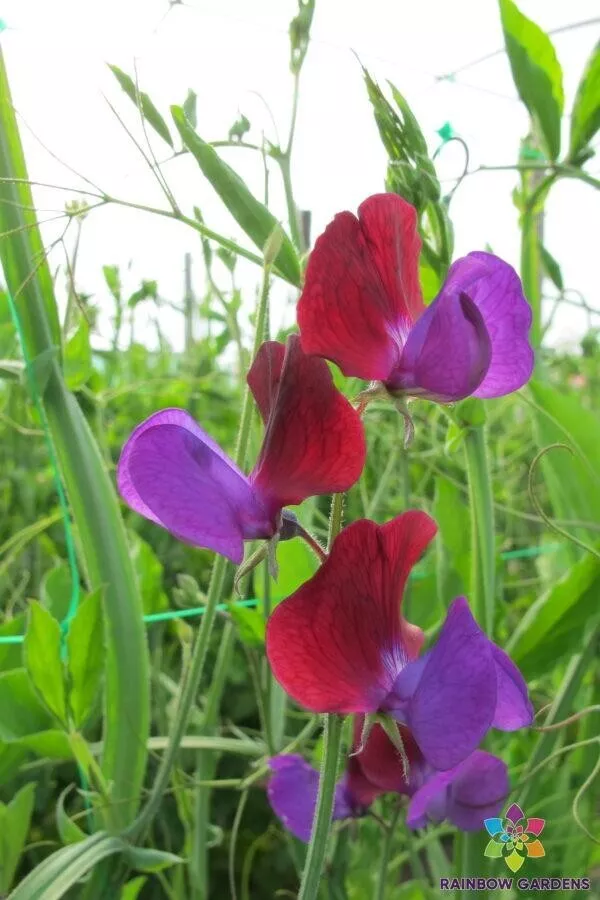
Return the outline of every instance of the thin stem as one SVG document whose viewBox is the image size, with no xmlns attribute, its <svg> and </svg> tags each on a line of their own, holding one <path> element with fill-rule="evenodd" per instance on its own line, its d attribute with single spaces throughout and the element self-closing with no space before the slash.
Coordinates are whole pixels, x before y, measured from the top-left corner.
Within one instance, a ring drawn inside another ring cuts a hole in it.
<svg viewBox="0 0 600 900">
<path fill-rule="evenodd" d="M 493 634 L 495 593 L 495 554 L 493 493 L 489 471 L 484 425 L 469 427 L 465 439 L 465 449 L 469 487 L 472 530 L 472 582 L 471 587 L 472 601 L 476 618 L 489 636 Z"/>
<path fill-rule="evenodd" d="M 315 818 L 313 824 L 298 900 L 313 900 L 317 897 L 330 829 L 339 757 L 341 748 L 343 717 L 328 714 L 325 718 L 324 737 L 324 759 L 320 777 Z"/>
<path fill-rule="evenodd" d="M 374 900 L 385 900 L 386 887 L 388 870 L 393 844 L 394 833 L 403 807 L 398 803 L 390 821 L 386 828 L 385 838 L 383 844 L 379 872 Z"/>
</svg>

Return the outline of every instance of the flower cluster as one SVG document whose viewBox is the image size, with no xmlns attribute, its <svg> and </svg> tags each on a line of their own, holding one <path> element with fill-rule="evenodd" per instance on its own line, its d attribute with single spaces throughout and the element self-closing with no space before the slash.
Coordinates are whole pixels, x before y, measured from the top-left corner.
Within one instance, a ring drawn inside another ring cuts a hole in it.
<svg viewBox="0 0 600 900">
<path fill-rule="evenodd" d="M 136 428 L 125 446 L 118 467 L 119 492 L 132 508 L 189 544 L 211 549 L 240 564 L 244 541 L 285 539 L 304 534 L 288 507 L 315 495 L 345 492 L 359 479 L 367 450 L 361 416 L 366 400 L 356 409 L 335 387 L 325 359 L 335 362 L 344 374 L 375 382 L 370 391 L 386 392 L 401 409 L 407 399 L 422 398 L 445 404 L 468 396 L 497 397 L 520 388 L 532 374 L 533 354 L 527 337 L 532 316 L 515 270 L 490 253 L 476 252 L 454 262 L 437 298 L 425 308 L 418 281 L 419 241 L 415 209 L 394 193 L 367 198 L 356 217 L 347 211 L 337 215 L 318 240 L 309 260 L 298 310 L 299 336 L 262 344 L 247 377 L 264 424 L 264 440 L 254 468 L 247 477 L 183 409 L 160 410 Z M 362 816 L 376 797 L 389 791 L 409 797 L 407 823 L 415 829 L 447 818 L 462 830 L 474 830 L 497 815 L 509 790 L 506 764 L 478 747 L 491 728 L 509 732 L 532 723 L 532 709 L 523 677 L 507 655 L 482 632 L 463 596 L 452 601 L 436 643 L 423 654 L 424 633 L 401 613 L 402 595 L 409 573 L 436 534 L 436 523 L 422 511 L 410 510 L 383 525 L 361 519 L 341 531 L 316 574 L 276 608 L 267 623 L 266 652 L 276 679 L 301 706 L 316 712 L 354 716 L 353 751 L 335 791 L 334 819 Z M 273 757 L 268 793 L 273 808 L 292 833 L 308 841 L 316 800 L 319 774 L 297 755 Z"/>
</svg>

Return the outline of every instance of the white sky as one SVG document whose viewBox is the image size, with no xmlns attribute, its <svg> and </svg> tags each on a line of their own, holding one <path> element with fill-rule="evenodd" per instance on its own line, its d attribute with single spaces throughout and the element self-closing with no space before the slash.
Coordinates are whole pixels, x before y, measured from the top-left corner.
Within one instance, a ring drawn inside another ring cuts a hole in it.
<svg viewBox="0 0 600 900">
<path fill-rule="evenodd" d="M 168 0 L 0 0 L 0 16 L 8 27 L 2 37 L 15 105 L 30 130 L 58 157 L 114 195 L 138 202 L 165 205 L 152 177 L 103 99 L 105 93 L 142 140 L 137 113 L 104 64 L 115 63 L 133 75 L 135 59 L 140 84 L 168 118 L 169 103 L 182 103 L 189 87 L 198 93 L 198 131 L 207 140 L 223 139 L 241 110 L 254 126 L 247 139 L 259 142 L 262 130 L 272 139 L 273 126 L 258 93 L 267 100 L 284 141 L 290 114 L 291 79 L 288 68 L 288 23 L 297 10 L 296 0 L 193 0 L 169 10 Z M 354 209 L 367 196 L 382 189 L 386 162 L 353 50 L 382 84 L 388 78 L 407 96 L 433 149 L 440 143 L 435 131 L 447 121 L 469 144 L 472 166 L 513 164 L 528 121 L 516 96 L 504 54 L 463 72 L 451 83 L 436 78 L 503 46 L 496 0 L 317 0 L 312 42 L 303 74 L 293 169 L 297 204 L 313 212 L 313 238 L 340 209 Z M 201 295 L 203 283 L 198 236 L 180 224 L 116 207 L 95 211 L 85 223 L 77 276 L 79 289 L 93 294 L 107 314 L 112 309 L 100 270 L 104 263 L 132 264 L 125 285 L 134 291 L 142 277 L 157 280 L 162 295 L 178 301 L 182 294 L 183 253 L 188 249 L 195 254 L 195 288 Z M 581 291 L 590 305 L 600 309 L 600 294 L 596 254 L 600 206 L 597 191 L 570 180 L 554 189 L 547 207 L 546 244 L 562 266 L 566 286 Z M 516 172 L 475 174 L 464 181 L 452 202 L 457 257 L 489 243 L 496 253 L 518 266 L 518 215 L 511 201 Z M 207 225 L 250 246 L 190 158 L 168 162 L 164 172 L 184 211 L 201 206 Z M 583 65 L 600 31 L 593 25 L 553 37 L 564 69 L 568 111 Z M 591 18 L 598 13 L 597 0 L 519 0 L 523 11 L 547 29 Z M 31 179 L 76 187 L 83 183 L 51 157 L 29 132 L 23 133 Z M 262 196 L 262 161 L 257 154 L 233 148 L 225 158 L 241 172 L 258 196 Z M 551 336 L 554 343 L 572 343 L 585 329 L 585 317 L 566 306 Z M 461 149 L 453 144 L 443 152 L 439 172 L 443 179 L 461 173 L 463 162 Z M 37 190 L 38 206 L 58 210 L 78 193 Z M 251 295 L 258 273 L 249 263 L 241 269 L 240 280 Z M 182 323 L 166 314 L 166 330 L 178 345 L 182 340 Z M 283 218 L 286 210 L 272 173 L 273 212 Z M 282 286 L 274 294 L 276 318 L 290 293 Z M 169 156 L 169 147 L 152 139 L 159 160 Z M 64 262 L 62 251 L 55 250 L 54 265 Z M 589 170 L 598 175 L 600 163 L 592 159 Z M 45 234 L 51 240 L 55 226 L 47 226 Z"/>
</svg>

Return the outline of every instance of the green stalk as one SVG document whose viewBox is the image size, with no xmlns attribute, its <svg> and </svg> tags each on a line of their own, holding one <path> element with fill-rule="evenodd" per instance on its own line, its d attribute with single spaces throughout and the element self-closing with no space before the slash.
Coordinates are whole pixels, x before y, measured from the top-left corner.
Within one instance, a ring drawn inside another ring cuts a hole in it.
<svg viewBox="0 0 600 900">
<path fill-rule="evenodd" d="M 488 636 L 493 636 L 495 596 L 495 543 L 493 494 L 489 469 L 484 427 L 482 424 L 467 427 L 464 442 L 468 476 L 472 532 L 471 550 L 472 562 L 471 603 L 477 620 Z"/>
<path fill-rule="evenodd" d="M 532 210 L 528 209 L 523 213 L 521 225 L 521 258 L 520 263 L 523 291 L 531 307 L 533 317 L 530 335 L 532 346 L 537 349 L 540 345 L 542 334 L 541 258 L 539 246 L 537 216 Z"/>
<path fill-rule="evenodd" d="M 303 876 L 297 900 L 314 900 L 318 893 L 330 829 L 339 758 L 341 749 L 343 718 L 333 714 L 325 716 L 324 737 L 324 759 L 320 777 L 315 817 L 313 823 L 310 842 L 308 846 Z"/>
<path fill-rule="evenodd" d="M 382 848 L 380 865 L 375 894 L 375 900 L 385 900 L 388 871 L 393 843 L 394 834 L 402 809 L 402 807 L 399 802 L 387 826 Z"/>
<path fill-rule="evenodd" d="M 52 282 L 35 218 L 26 167 L 3 59 L 0 51 L 0 180 L 0 205 L 0 228 L 6 235 L 0 243 L 0 257 L 9 290 L 14 296 L 24 356 L 32 363 L 33 381 L 48 422 L 50 437 L 55 448 L 79 538 L 79 547 L 90 589 L 103 588 L 108 651 L 105 701 L 103 777 L 110 786 L 113 805 L 106 822 L 116 829 L 127 827 L 136 815 L 145 772 L 149 726 L 149 693 L 148 656 L 141 604 L 116 494 L 93 436 L 73 395 L 66 388 L 60 368 L 60 330 Z"/>
<path fill-rule="evenodd" d="M 211 794 L 210 788 L 196 787 L 194 799 L 194 823 L 189 864 L 191 887 L 190 897 L 194 900 L 208 900 L 208 830 L 210 822 Z M 203 725 L 201 731 L 201 735 L 213 735 L 216 728 L 220 706 L 235 643 L 235 630 L 231 620 L 226 620 L 208 693 Z M 218 753 L 207 751 L 200 751 L 197 756 L 196 771 L 196 778 L 198 782 L 211 780 L 215 778 L 218 759 Z"/>
<path fill-rule="evenodd" d="M 130 831 L 130 836 L 138 840 L 145 835 L 161 805 L 163 794 L 167 790 L 181 741 L 185 733 L 204 670 L 211 632 L 217 615 L 217 608 L 222 591 L 227 562 L 223 557 L 217 555 L 212 572 L 202 622 L 195 641 L 188 670 L 185 675 L 179 700 L 170 731 L 169 744 L 162 759 L 146 804 Z M 247 453 L 253 407 L 251 390 L 246 386 L 234 459 L 237 465 L 243 468 Z M 272 259 L 264 264 L 263 281 L 256 316 L 256 327 L 252 357 L 254 359 L 263 339 L 267 318 L 267 309 Z"/>
</svg>

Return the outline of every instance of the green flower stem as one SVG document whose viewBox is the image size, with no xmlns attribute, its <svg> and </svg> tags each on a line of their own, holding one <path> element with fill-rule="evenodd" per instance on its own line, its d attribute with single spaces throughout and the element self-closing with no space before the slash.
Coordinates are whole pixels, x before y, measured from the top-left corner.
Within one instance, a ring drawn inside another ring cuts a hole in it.
<svg viewBox="0 0 600 900">
<path fill-rule="evenodd" d="M 474 425 L 467 429 L 464 442 L 469 486 L 472 533 L 471 551 L 472 555 L 472 566 L 471 601 L 476 618 L 488 636 L 493 637 L 495 595 L 495 546 L 493 494 L 488 462 L 484 425 Z"/>
<path fill-rule="evenodd" d="M 198 786 L 195 791 L 194 800 L 194 822 L 189 863 L 191 886 L 190 897 L 194 900 L 207 900 L 209 895 L 208 874 L 208 831 L 210 823 L 211 791 L 209 787 Z M 201 733 L 205 735 L 214 735 L 218 719 L 219 711 L 235 643 L 235 629 L 231 621 L 227 620 L 224 627 L 208 694 Z M 218 761 L 218 753 L 203 750 L 198 753 L 196 765 L 196 781 L 200 782 L 214 780 Z"/>
<path fill-rule="evenodd" d="M 160 807 L 163 795 L 168 786 L 181 741 L 185 733 L 202 677 L 207 656 L 210 637 L 217 613 L 217 608 L 223 587 L 227 563 L 224 557 L 217 556 L 213 568 L 206 600 L 204 616 L 194 644 L 189 667 L 184 677 L 181 693 L 171 728 L 169 745 L 162 759 L 146 804 L 130 831 L 130 836 L 136 840 L 144 837 Z M 237 465 L 243 468 L 248 448 L 253 407 L 251 390 L 246 386 L 234 459 Z M 271 264 L 264 264 L 263 281 L 256 313 L 256 325 L 252 359 L 254 359 L 263 339 L 266 326 Z"/>
<path fill-rule="evenodd" d="M 533 316 L 530 336 L 532 345 L 536 349 L 540 346 L 542 333 L 541 259 L 538 236 L 538 215 L 532 210 L 526 210 L 523 214 L 521 228 L 521 259 L 520 263 L 523 291 L 531 307 Z"/>
<path fill-rule="evenodd" d="M 298 900 L 314 900 L 318 893 L 330 829 L 339 757 L 341 749 L 343 718 L 334 714 L 325 715 L 324 736 L 324 759 L 320 775 L 317 800 L 310 841 L 307 852 Z M 335 538 L 342 529 L 344 494 L 333 494 L 329 526 L 328 548 L 330 551 Z"/>
<path fill-rule="evenodd" d="M 343 718 L 333 714 L 325 716 L 324 739 L 324 759 L 319 782 L 316 811 L 301 884 L 297 900 L 314 900 L 318 894 L 330 829 L 339 758 L 342 738 Z"/>
<path fill-rule="evenodd" d="M 399 802 L 387 826 L 383 843 L 378 877 L 375 895 L 375 900 L 385 900 L 386 888 L 390 860 L 395 830 L 402 810 L 402 806 Z"/>
</svg>

